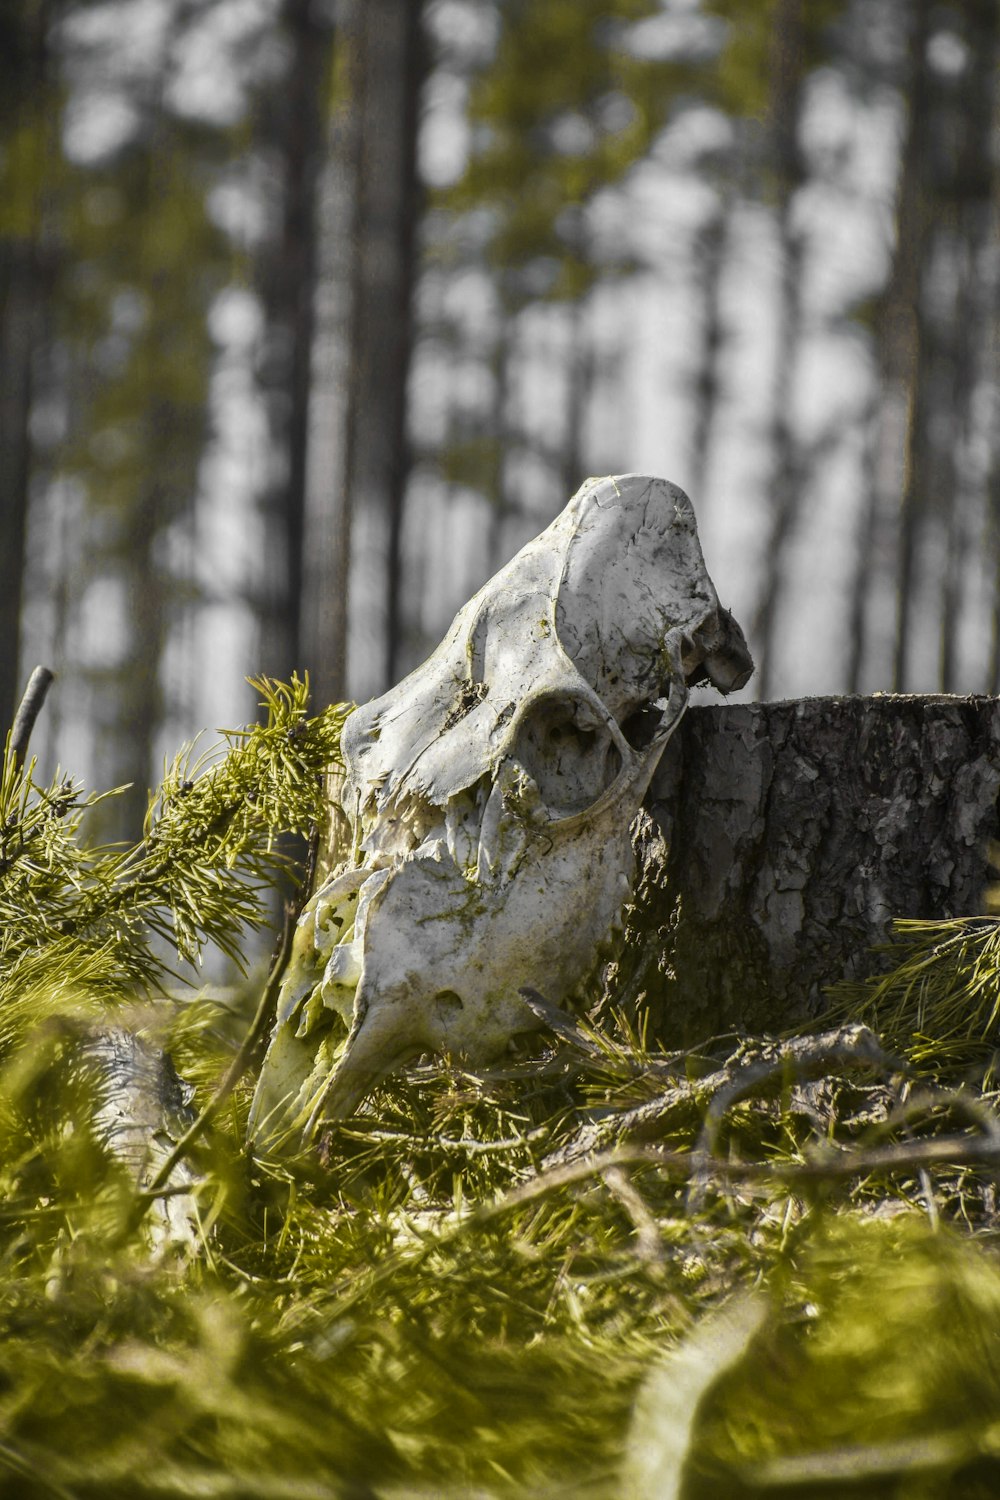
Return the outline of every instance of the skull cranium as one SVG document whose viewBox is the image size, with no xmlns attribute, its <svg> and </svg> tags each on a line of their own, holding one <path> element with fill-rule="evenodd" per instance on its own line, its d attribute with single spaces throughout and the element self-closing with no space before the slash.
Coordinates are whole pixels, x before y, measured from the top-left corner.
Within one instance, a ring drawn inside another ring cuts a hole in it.
<svg viewBox="0 0 1000 1500">
<path fill-rule="evenodd" d="M 352 854 L 305 906 L 251 1115 L 251 1133 L 273 1141 L 351 1112 L 369 1089 L 409 1056 L 425 1051 L 460 1053 L 474 1064 L 487 1061 L 538 1021 L 517 992 L 528 984 L 562 1003 L 596 965 L 630 889 L 634 870 L 629 828 L 662 752 L 686 708 L 689 682 L 708 678 L 724 693 L 744 685 L 753 668 L 741 631 L 720 603 L 703 561 L 693 510 L 684 492 L 661 479 L 631 475 L 587 481 L 560 515 L 462 608 L 438 650 L 396 688 L 352 713 L 344 729 L 344 808 L 354 836 Z"/>
</svg>

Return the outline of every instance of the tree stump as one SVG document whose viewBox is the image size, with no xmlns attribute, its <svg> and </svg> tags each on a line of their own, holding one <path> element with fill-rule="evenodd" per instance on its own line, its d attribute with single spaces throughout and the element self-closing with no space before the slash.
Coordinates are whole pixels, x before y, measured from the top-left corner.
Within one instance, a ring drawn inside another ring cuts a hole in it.
<svg viewBox="0 0 1000 1500">
<path fill-rule="evenodd" d="M 630 1011 L 648 1011 L 652 1034 L 667 1045 L 687 1045 L 719 1032 L 783 1030 L 821 1013 L 831 984 L 875 972 L 887 959 L 871 951 L 888 942 L 893 918 L 939 918 L 983 912 L 992 841 L 998 837 L 997 793 L 1000 786 L 1000 700 L 990 697 L 876 695 L 692 708 L 668 747 L 635 830 L 639 874 L 622 957 L 609 976 L 606 998 Z"/>
</svg>

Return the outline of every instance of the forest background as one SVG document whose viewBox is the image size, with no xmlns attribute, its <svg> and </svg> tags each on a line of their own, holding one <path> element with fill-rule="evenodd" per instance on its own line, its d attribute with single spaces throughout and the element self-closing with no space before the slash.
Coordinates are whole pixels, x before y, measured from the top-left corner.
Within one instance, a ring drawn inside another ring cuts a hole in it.
<svg viewBox="0 0 1000 1500">
<path fill-rule="evenodd" d="M 200 728 L 253 716 L 247 673 L 310 671 L 316 705 L 377 694 L 428 653 L 460 603 L 554 515 L 588 474 L 637 470 L 664 474 L 692 493 L 710 569 L 759 661 L 748 697 L 883 690 L 1000 690 L 1000 11 L 993 0 L 190 0 L 0 0 L 0 723 L 9 724 L 30 665 L 45 660 L 60 676 L 32 742 L 46 777 L 59 761 L 94 784 L 133 783 L 133 793 L 103 805 L 107 834 L 135 838 L 164 757 Z"/>
</svg>

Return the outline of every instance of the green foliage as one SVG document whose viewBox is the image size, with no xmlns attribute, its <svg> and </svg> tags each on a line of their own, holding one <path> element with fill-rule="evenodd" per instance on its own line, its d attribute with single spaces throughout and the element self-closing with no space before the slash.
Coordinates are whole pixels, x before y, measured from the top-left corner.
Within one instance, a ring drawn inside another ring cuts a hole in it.
<svg viewBox="0 0 1000 1500">
<path fill-rule="evenodd" d="M 575 301 L 586 293 L 598 275 L 579 214 L 600 189 L 618 182 L 644 155 L 672 107 L 673 66 L 634 56 L 627 44 L 627 25 L 655 15 L 659 7 L 648 0 L 620 0 L 610 8 L 605 0 L 546 0 L 541 4 L 520 2 L 499 8 L 500 35 L 496 56 L 472 83 L 469 112 L 476 143 L 464 177 L 442 199 L 452 213 L 489 208 L 493 223 L 488 255 L 508 281 L 526 268 L 550 262 L 555 269 L 547 295 L 556 300 Z"/>
<path fill-rule="evenodd" d="M 758 0 L 750 7 L 741 0 L 706 0 L 704 11 L 726 22 L 725 39 L 715 67 L 702 84 L 720 106 L 736 116 L 766 118 L 771 106 L 776 53 L 792 24 L 797 28 L 795 67 L 806 71 L 827 61 L 830 55 L 828 33 L 832 24 L 845 14 L 845 0 L 810 0 L 789 4 L 787 0 Z"/>
<path fill-rule="evenodd" d="M 860 985 L 841 985 L 833 993 L 844 1010 L 876 1028 L 917 1067 L 939 1077 L 946 1066 L 950 1073 L 970 1074 L 990 1086 L 997 1072 L 997 1022 L 1000 1015 L 1000 922 L 995 917 L 975 916 L 939 921 L 901 920 L 894 923 L 895 939 L 884 955 L 892 962 L 886 973 Z"/>
<path fill-rule="evenodd" d="M 725 23 L 715 53 L 707 58 L 701 50 L 654 59 L 634 51 L 630 28 L 657 16 L 662 8 L 649 0 L 522 0 L 499 7 L 499 38 L 496 54 L 472 82 L 468 116 L 474 129 L 472 154 L 462 179 L 442 196 L 444 205 L 454 212 L 490 208 L 493 226 L 488 255 L 509 281 L 526 268 L 552 262 L 548 297 L 576 301 L 609 269 L 593 259 L 580 213 L 601 190 L 618 184 L 642 161 L 673 114 L 694 100 L 708 101 L 736 118 L 765 117 L 770 113 L 777 37 L 782 34 L 778 0 L 764 0 L 750 7 L 738 0 L 713 0 L 702 9 Z M 843 0 L 823 0 L 794 8 L 801 34 L 796 44 L 796 66 L 807 71 L 828 58 L 827 32 L 844 10 Z"/>
<path fill-rule="evenodd" d="M 190 504 L 203 445 L 213 348 L 206 323 L 206 310 L 232 270 L 232 253 L 207 213 L 205 162 L 182 130 L 161 128 L 153 140 L 136 144 L 118 160 L 77 174 L 67 199 L 63 230 L 72 259 L 58 303 L 62 334 L 74 359 L 93 376 L 80 398 L 77 429 L 61 455 L 61 467 L 86 482 L 94 506 L 126 516 L 138 503 L 145 519 L 163 524 Z M 158 495 L 156 507 L 141 498 L 152 488 Z"/>
<path fill-rule="evenodd" d="M 3 779 L 0 986 L 0 1494 L 120 1497 L 545 1496 L 652 1497 L 828 1493 L 851 1472 L 865 1495 L 986 1495 L 1000 1417 L 1000 1365 L 993 1345 L 1000 1291 L 990 1173 L 980 1167 L 887 1173 L 875 1148 L 941 1136 L 945 1095 L 901 1114 L 905 1086 L 873 1050 L 807 1084 L 773 1047 L 665 1060 L 618 1020 L 605 1031 L 566 1020 L 556 1036 L 475 1077 L 448 1063 L 421 1064 L 379 1090 L 356 1117 L 329 1130 L 318 1153 L 279 1162 L 251 1158 L 245 1145 L 249 1079 L 216 1111 L 211 1138 L 189 1158 L 203 1238 L 195 1248 L 155 1250 L 135 1218 L 133 1177 L 100 1123 L 109 1083 L 88 1041 L 166 978 L 165 940 L 191 958 L 209 940 L 238 955 L 243 925 L 262 920 L 261 893 L 281 864 L 280 835 L 307 832 L 323 819 L 322 773 L 337 760 L 343 708 L 308 719 L 305 684 L 258 683 L 268 720 L 228 735 L 226 752 L 205 763 L 180 756 L 151 803 L 142 846 L 131 851 L 87 846 L 84 795 L 69 782 L 38 789 L 8 768 Z M 969 1037 L 988 1036 L 992 925 L 967 923 L 919 936 L 929 988 L 912 979 L 916 958 L 852 996 L 853 1007 L 902 1028 L 906 1009 L 887 1010 L 887 996 L 924 997 L 924 1077 L 933 1079 L 932 1027 L 944 1025 L 939 1071 L 951 1069 L 959 992 L 980 1007 Z M 129 1013 L 129 1026 L 165 1042 L 204 1106 L 241 1043 L 231 996 L 200 994 L 174 990 Z M 765 1088 L 760 1058 L 779 1057 Z"/>
<path fill-rule="evenodd" d="M 226 754 L 200 761 L 184 750 L 169 768 L 148 810 L 141 845 L 92 847 L 84 837 L 86 812 L 102 800 L 57 774 L 50 787 L 35 787 L 31 771 L 21 775 L 8 755 L 0 784 L 0 1016 L 18 1009 L 25 987 L 62 994 L 72 990 L 114 992 L 155 981 L 167 973 L 167 942 L 182 960 L 197 961 L 206 941 L 238 960 L 243 931 L 265 920 L 264 898 L 285 858 L 277 841 L 282 832 L 306 834 L 324 819 L 323 772 L 336 762 L 344 709 L 331 709 L 311 720 L 307 718 L 308 683 L 294 678 L 290 686 L 262 680 L 255 683 L 267 712 L 267 724 L 225 734 Z"/>
<path fill-rule="evenodd" d="M 693 1500 L 719 1493 L 721 1483 L 733 1497 L 755 1496 L 777 1487 L 796 1494 L 848 1493 L 869 1500 L 889 1494 L 919 1497 L 970 1497 L 994 1494 L 1000 1467 L 1000 1370 L 994 1333 L 1000 1300 L 1000 1263 L 995 1255 L 905 1217 L 887 1220 L 837 1220 L 826 1225 L 795 1264 L 784 1290 L 784 1315 L 767 1323 L 746 1360 L 720 1379 L 703 1414 L 703 1442 L 715 1462 L 694 1461 L 688 1495 Z"/>
<path fill-rule="evenodd" d="M 137 837 L 156 730 L 175 711 L 176 673 L 158 670 L 178 622 L 204 587 L 185 554 L 210 427 L 216 418 L 209 387 L 218 354 L 208 322 L 218 291 L 247 274 L 248 261 L 240 246 L 220 228 L 211 195 L 222 180 L 243 170 L 249 154 L 237 122 L 193 119 L 177 88 L 205 11 L 164 0 L 156 25 L 132 33 L 134 5 L 120 0 L 96 8 L 66 6 L 59 0 L 0 3 L 0 345 L 8 382 L 31 393 L 23 420 L 12 406 L 0 441 L 11 478 L 4 502 L 4 545 L 16 574 L 22 550 L 14 506 L 29 513 L 26 585 L 46 601 L 48 653 L 81 686 L 97 754 L 110 780 L 133 783 L 135 791 L 104 805 L 98 814 L 109 836 Z M 99 600 L 96 631 L 74 628 Z M 224 75 L 245 79 L 234 59 L 218 59 Z"/>
</svg>

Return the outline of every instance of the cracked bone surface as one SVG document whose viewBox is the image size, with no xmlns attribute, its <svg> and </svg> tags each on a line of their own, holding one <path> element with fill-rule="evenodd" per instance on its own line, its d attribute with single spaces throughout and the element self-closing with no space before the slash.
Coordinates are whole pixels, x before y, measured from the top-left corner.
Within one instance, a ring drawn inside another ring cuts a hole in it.
<svg viewBox="0 0 1000 1500">
<path fill-rule="evenodd" d="M 685 711 L 690 683 L 707 679 L 725 693 L 743 686 L 753 668 L 741 630 L 720 602 L 705 568 L 690 500 L 675 485 L 649 476 L 625 475 L 587 481 L 556 519 L 473 597 L 432 656 L 390 692 L 354 711 L 345 725 L 343 808 L 352 831 L 351 852 L 303 908 L 251 1114 L 250 1135 L 266 1148 L 301 1144 L 321 1122 L 351 1114 L 369 1089 L 409 1057 L 425 1051 L 452 1053 L 477 1066 L 499 1055 L 512 1037 L 539 1024 L 517 991 L 528 985 L 561 1004 L 597 966 L 630 891 L 634 870 L 629 828 L 668 739 Z"/>
</svg>

